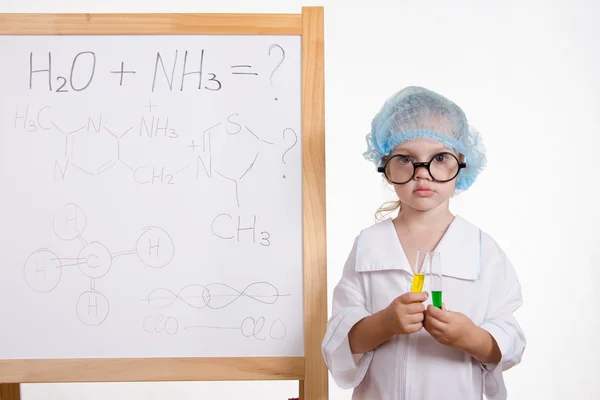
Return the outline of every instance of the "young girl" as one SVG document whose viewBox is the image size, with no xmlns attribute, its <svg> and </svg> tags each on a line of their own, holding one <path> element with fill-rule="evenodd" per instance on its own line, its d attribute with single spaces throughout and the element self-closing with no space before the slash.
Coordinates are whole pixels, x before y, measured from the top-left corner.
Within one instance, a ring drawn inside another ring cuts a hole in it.
<svg viewBox="0 0 600 400">
<path fill-rule="evenodd" d="M 467 400 L 508 398 L 502 373 L 520 362 L 527 341 L 513 314 L 522 304 L 520 284 L 509 259 L 494 240 L 471 223 L 449 211 L 449 200 L 454 193 L 467 190 L 484 167 L 486 159 L 479 135 L 468 123 L 464 113 L 459 107 L 441 95 L 419 87 L 408 87 L 390 98 L 373 120 L 365 158 L 374 162 L 387 181 L 394 186 L 399 201 L 386 211 L 400 210 L 395 218 L 382 220 L 362 231 L 355 240 L 341 277 L 333 292 L 332 313 L 322 345 L 324 359 L 336 383 L 343 388 L 354 388 L 352 399 L 381 400 Z M 439 252 L 442 266 L 444 304 L 442 309 L 432 306 L 427 282 L 422 292 L 410 292 L 417 254 L 419 248 Z"/>
</svg>

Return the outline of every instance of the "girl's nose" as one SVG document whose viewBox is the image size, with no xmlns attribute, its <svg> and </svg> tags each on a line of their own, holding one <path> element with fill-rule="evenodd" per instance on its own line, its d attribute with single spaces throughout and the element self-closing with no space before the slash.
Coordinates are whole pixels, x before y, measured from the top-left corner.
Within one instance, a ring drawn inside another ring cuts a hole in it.
<svg viewBox="0 0 600 400">
<path fill-rule="evenodd" d="M 420 166 L 416 167 L 415 175 L 415 179 L 427 179 L 431 180 L 432 178 L 426 166 Z"/>
</svg>

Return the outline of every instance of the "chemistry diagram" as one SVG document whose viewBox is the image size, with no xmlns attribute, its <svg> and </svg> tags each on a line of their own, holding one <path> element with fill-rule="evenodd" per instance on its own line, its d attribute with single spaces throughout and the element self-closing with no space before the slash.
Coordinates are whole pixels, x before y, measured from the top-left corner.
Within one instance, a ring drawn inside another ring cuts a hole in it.
<svg viewBox="0 0 600 400">
<path fill-rule="evenodd" d="M 270 167 L 281 172 L 278 178 L 285 181 L 292 152 L 300 147 L 299 134 L 291 127 L 285 127 L 276 132 L 260 132 L 246 124 L 248 116 L 233 111 L 220 117 L 212 115 L 206 123 L 196 124 L 183 132 L 169 114 L 161 112 L 160 104 L 150 102 L 140 105 L 141 112 L 139 117 L 131 117 L 125 125 L 122 121 L 118 125 L 101 113 L 81 116 L 68 120 L 60 119 L 51 105 L 34 108 L 27 105 L 18 105 L 15 110 L 14 125 L 15 130 L 35 134 L 52 134 L 63 143 L 54 156 L 54 165 L 48 165 L 49 178 L 58 182 L 77 177 L 93 179 L 110 173 L 123 174 L 138 186 L 167 186 L 196 183 L 213 179 L 220 180 L 229 187 L 239 208 L 241 202 L 240 187 L 257 163 L 268 162 Z M 177 152 L 175 158 L 168 161 L 140 160 L 139 155 L 145 153 L 141 146 L 159 147 L 159 152 Z M 264 137 L 275 138 L 268 141 Z M 273 165 L 274 158 L 277 164 Z"/>
<path fill-rule="evenodd" d="M 92 51 L 79 52 L 72 60 L 68 76 L 51 62 L 57 54 L 29 52 L 28 94 L 34 89 L 55 94 L 56 103 L 42 95 L 37 104 L 27 96 L 18 98 L 7 113 L 7 131 L 12 130 L 14 144 L 35 144 L 37 168 L 31 170 L 38 182 L 59 193 L 65 188 L 69 190 L 94 187 L 109 188 L 116 195 L 135 192 L 168 202 L 174 194 L 183 193 L 198 196 L 196 213 L 212 212 L 206 231 L 215 241 L 232 243 L 240 252 L 252 246 L 271 258 L 283 234 L 271 227 L 279 222 L 268 213 L 282 202 L 279 195 L 290 197 L 301 190 L 301 120 L 297 115 L 300 104 L 285 110 L 288 99 L 273 86 L 273 76 L 285 60 L 285 52 L 282 46 L 274 44 L 265 49 L 265 57 L 274 57 L 277 64 L 270 70 L 269 83 L 273 94 L 260 110 L 264 93 L 246 91 L 247 100 L 238 92 L 226 93 L 235 85 L 250 85 L 264 71 L 241 60 L 213 67 L 203 49 L 196 57 L 200 64 L 192 64 L 191 52 L 156 53 L 152 83 L 147 97 L 107 97 L 96 103 L 82 101 L 82 92 L 107 85 L 105 81 L 97 81 L 102 74 L 123 93 L 144 73 L 129 60 L 121 60 L 107 71 L 96 71 L 96 54 Z M 76 246 L 68 254 L 37 243 L 23 255 L 23 278 L 31 291 L 40 296 L 76 289 L 62 313 L 75 314 L 84 326 L 101 326 L 111 314 L 111 293 L 102 291 L 104 278 L 126 261 L 132 269 L 153 269 L 172 268 L 176 247 L 169 233 L 161 227 L 140 225 L 139 230 L 123 248 L 112 248 L 107 238 L 93 237 L 86 228 L 91 221 L 82 208 L 66 199 L 46 227 L 56 238 Z M 183 287 L 159 287 L 151 289 L 142 300 L 150 311 L 139 322 L 145 333 L 174 335 L 178 332 L 230 331 L 255 340 L 281 340 L 287 335 L 286 316 L 275 315 L 281 300 L 290 297 L 270 282 L 227 283 L 221 282 L 191 282 Z M 255 306 L 253 310 L 227 323 L 222 317 L 207 318 L 232 305 L 236 307 Z M 203 96 L 214 96 L 215 101 L 173 101 L 172 95 L 201 92 Z M 202 318 L 178 323 L 180 308 Z M 87 71 L 84 60 L 92 61 Z"/>
<path fill-rule="evenodd" d="M 74 269 L 89 279 L 89 284 L 88 288 L 82 288 L 82 292 L 78 298 L 73 300 L 79 320 L 85 325 L 94 326 L 102 324 L 108 316 L 110 311 L 110 301 L 106 296 L 96 289 L 96 281 L 108 274 L 113 266 L 115 259 L 123 257 L 136 257 L 141 267 L 158 268 L 165 268 L 172 260 L 175 253 L 175 246 L 169 234 L 161 228 L 156 226 L 143 227 L 141 233 L 130 249 L 118 251 L 112 251 L 99 241 L 88 241 L 84 236 L 88 221 L 85 214 L 81 208 L 75 204 L 70 203 L 61 207 L 54 216 L 53 225 L 54 234 L 63 241 L 78 241 L 82 244 L 78 254 L 64 254 L 58 255 L 49 248 L 40 248 L 29 255 L 25 262 L 23 272 L 25 280 L 31 289 L 40 293 L 49 293 L 59 288 L 60 282 L 65 271 L 72 273 Z"/>
</svg>

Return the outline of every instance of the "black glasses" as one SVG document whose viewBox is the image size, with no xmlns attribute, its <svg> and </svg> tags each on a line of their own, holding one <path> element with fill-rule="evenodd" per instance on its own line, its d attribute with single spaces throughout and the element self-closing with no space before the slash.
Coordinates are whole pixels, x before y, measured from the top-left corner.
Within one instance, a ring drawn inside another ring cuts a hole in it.
<svg viewBox="0 0 600 400">
<path fill-rule="evenodd" d="M 460 162 L 454 154 L 447 152 L 435 154 L 429 162 L 414 162 L 408 155 L 396 154 L 388 158 L 383 165 L 378 167 L 378 172 L 383 173 L 389 181 L 395 184 L 405 184 L 412 180 L 418 168 L 423 167 L 427 169 L 433 180 L 441 183 L 453 180 L 459 173 L 461 168 L 466 168 L 466 162 Z"/>
</svg>

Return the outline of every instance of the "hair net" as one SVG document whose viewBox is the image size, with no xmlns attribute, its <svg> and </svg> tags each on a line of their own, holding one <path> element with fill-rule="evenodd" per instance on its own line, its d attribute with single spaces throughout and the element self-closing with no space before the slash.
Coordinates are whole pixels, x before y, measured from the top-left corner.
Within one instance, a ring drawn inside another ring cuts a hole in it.
<svg viewBox="0 0 600 400">
<path fill-rule="evenodd" d="M 464 155 L 467 167 L 461 170 L 456 180 L 456 191 L 464 191 L 471 186 L 480 172 L 485 168 L 486 161 L 485 150 L 479 134 L 475 129 L 468 124 L 465 114 L 460 107 L 446 98 L 434 92 L 424 88 L 411 86 L 401 90 L 390 97 L 384 104 L 372 121 L 371 130 L 367 135 L 368 150 L 364 154 L 365 158 L 379 165 L 383 156 L 387 155 L 400 143 L 421 137 L 435 139 L 442 142 L 448 147 Z"/>
</svg>

